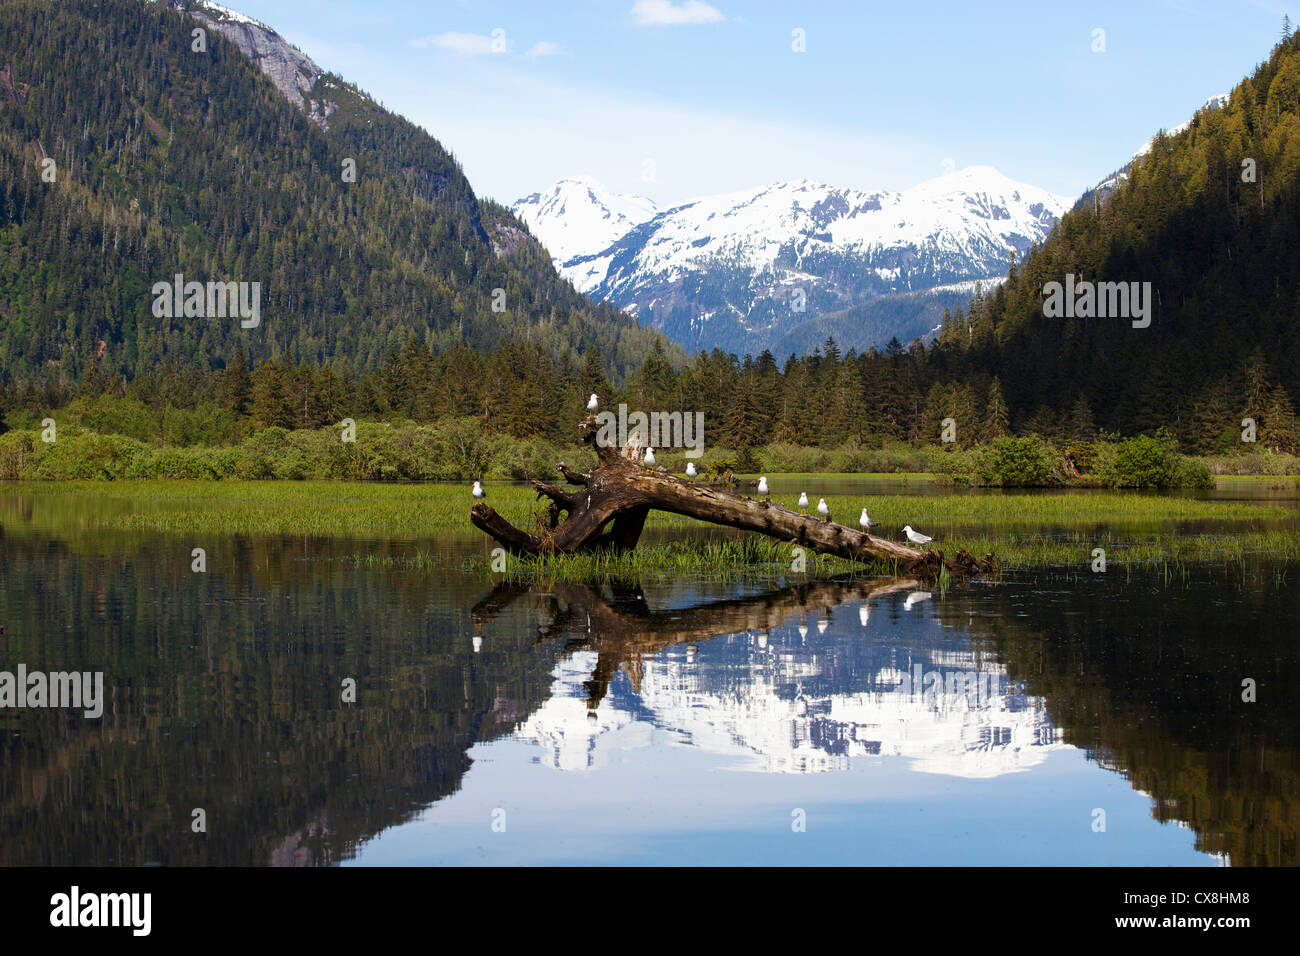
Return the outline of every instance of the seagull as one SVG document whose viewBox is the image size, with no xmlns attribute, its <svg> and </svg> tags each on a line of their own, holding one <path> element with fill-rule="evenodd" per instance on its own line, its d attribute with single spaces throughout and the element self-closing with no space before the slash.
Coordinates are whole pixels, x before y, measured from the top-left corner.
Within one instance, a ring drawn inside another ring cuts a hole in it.
<svg viewBox="0 0 1300 956">
<path fill-rule="evenodd" d="M 696 478 L 698 473 L 696 468 L 694 462 L 687 462 L 685 474 L 693 481 Z"/>
<path fill-rule="evenodd" d="M 656 465 L 656 460 L 653 452 L 653 448 L 647 447 L 644 460 L 647 470 L 653 470 Z"/>
<path fill-rule="evenodd" d="M 817 626 L 819 633 L 824 634 L 829 626 L 829 620 L 824 618 L 819 620 Z"/>
<path fill-rule="evenodd" d="M 481 499 L 485 497 L 485 492 L 481 486 L 480 481 L 476 480 L 473 483 L 472 494 L 474 498 Z"/>
<path fill-rule="evenodd" d="M 809 500 L 805 492 L 801 492 L 797 505 L 801 512 L 806 511 L 809 507 Z"/>
<path fill-rule="evenodd" d="M 769 493 L 767 482 L 765 476 L 761 476 L 758 483 L 757 490 L 760 495 L 767 496 Z"/>
<path fill-rule="evenodd" d="M 866 531 L 875 524 L 869 517 L 864 506 L 860 518 L 859 523 L 863 530 Z"/>
<path fill-rule="evenodd" d="M 586 406 L 587 411 L 592 412 L 596 411 L 598 407 L 598 398 L 596 394 L 592 392 Z"/>
<path fill-rule="evenodd" d="M 932 541 L 932 537 L 920 533 L 912 529 L 910 525 L 903 526 L 908 540 L 917 545 L 923 545 Z"/>
<path fill-rule="evenodd" d="M 830 512 L 824 498 L 820 498 L 817 508 L 817 512 L 821 516 L 823 520 L 829 520 Z"/>
<path fill-rule="evenodd" d="M 868 624 L 870 612 L 868 604 L 865 602 L 859 606 L 859 613 L 860 625 L 865 628 Z"/>
<path fill-rule="evenodd" d="M 808 631 L 807 625 L 802 624 L 798 626 L 798 630 L 801 638 L 806 638 Z"/>
</svg>

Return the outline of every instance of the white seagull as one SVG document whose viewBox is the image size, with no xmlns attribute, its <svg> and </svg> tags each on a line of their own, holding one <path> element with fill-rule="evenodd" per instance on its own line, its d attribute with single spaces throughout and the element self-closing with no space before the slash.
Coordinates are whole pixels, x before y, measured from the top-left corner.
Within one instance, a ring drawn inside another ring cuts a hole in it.
<svg viewBox="0 0 1300 956">
<path fill-rule="evenodd" d="M 697 476 L 698 472 L 693 461 L 687 463 L 685 472 L 688 478 L 689 478 L 693 481 Z"/>
<path fill-rule="evenodd" d="M 823 520 L 829 520 L 830 512 L 824 498 L 820 498 L 817 508 L 817 512 L 821 516 Z"/>
<path fill-rule="evenodd" d="M 809 500 L 805 492 L 801 492 L 797 505 L 801 511 L 806 511 L 809 507 Z"/>
<path fill-rule="evenodd" d="M 868 604 L 864 602 L 859 608 L 859 613 L 860 625 L 865 628 L 868 624 L 870 612 Z"/>
<path fill-rule="evenodd" d="M 923 545 L 932 541 L 932 537 L 920 533 L 912 529 L 910 525 L 903 526 L 908 540 L 917 545 Z"/>
<path fill-rule="evenodd" d="M 860 516 L 859 523 L 863 530 L 866 531 L 870 529 L 875 523 L 871 521 L 864 506 Z"/>
<path fill-rule="evenodd" d="M 829 626 L 829 620 L 824 618 L 819 620 L 817 625 L 819 633 L 824 634 Z"/>
<path fill-rule="evenodd" d="M 757 490 L 760 495 L 767 496 L 769 493 L 767 482 L 765 476 L 761 476 L 757 486 Z"/>
<path fill-rule="evenodd" d="M 596 394 L 592 392 L 586 406 L 587 411 L 592 412 L 596 411 L 598 407 L 598 398 Z"/>
<path fill-rule="evenodd" d="M 645 464 L 648 470 L 653 470 L 656 465 L 656 460 L 653 452 L 653 448 L 648 447 L 645 454 L 644 459 Z"/>
<path fill-rule="evenodd" d="M 473 483 L 472 494 L 474 498 L 481 499 L 485 497 L 485 492 L 481 486 L 480 481 L 476 480 Z"/>
</svg>

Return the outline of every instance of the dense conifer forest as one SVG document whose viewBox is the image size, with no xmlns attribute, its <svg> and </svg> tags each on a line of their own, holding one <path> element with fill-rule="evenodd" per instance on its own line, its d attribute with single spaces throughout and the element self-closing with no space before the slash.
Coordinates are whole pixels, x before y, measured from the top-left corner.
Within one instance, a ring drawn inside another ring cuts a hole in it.
<svg viewBox="0 0 1300 956">
<path fill-rule="evenodd" d="M 132 0 L 48 4 L 18 0 L 0 11 L 0 426 L 33 423 L 73 401 L 107 397 L 154 410 L 185 409 L 207 424 L 178 437 L 156 429 L 153 440 L 222 444 L 262 427 L 319 428 L 346 417 L 427 422 L 470 416 L 511 437 L 567 441 L 588 393 L 643 408 L 702 411 L 709 443 L 739 450 L 773 442 L 819 445 L 937 442 L 943 419 L 955 420 L 957 448 L 1015 432 L 1063 441 L 1164 431 L 1185 453 L 1225 453 L 1239 447 L 1242 417 L 1258 422 L 1261 447 L 1295 454 L 1300 436 L 1294 410 L 1300 387 L 1295 315 L 1300 296 L 1300 36 L 1287 36 L 1218 111 L 1203 111 L 1179 137 L 1160 137 L 1115 193 L 1069 212 L 1049 239 L 1012 268 L 1006 283 L 948 314 L 935 338 L 843 354 L 832 338 L 805 356 L 684 353 L 661 336 L 606 306 L 592 305 L 556 276 L 546 252 L 506 209 L 477 199 L 453 157 L 429 135 L 336 79 L 341 106 L 325 132 L 289 104 L 233 46 L 215 35 L 206 55 L 191 53 L 183 15 Z M 150 287 L 175 275 L 262 282 L 262 324 L 244 330 L 237 319 L 155 318 Z M 1043 286 L 1066 276 L 1152 284 L 1151 326 L 1135 329 L 1123 318 L 1044 318 Z M 358 158 L 355 184 L 338 175 L 348 157 Z M 52 158 L 57 179 L 43 182 L 43 160 Z M 503 290 L 506 311 L 492 311 L 493 290 Z"/>
</svg>

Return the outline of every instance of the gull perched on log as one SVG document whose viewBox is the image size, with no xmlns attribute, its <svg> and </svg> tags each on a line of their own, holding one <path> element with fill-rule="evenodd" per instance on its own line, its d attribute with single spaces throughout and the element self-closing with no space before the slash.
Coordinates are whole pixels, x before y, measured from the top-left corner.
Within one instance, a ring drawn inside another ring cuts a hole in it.
<svg viewBox="0 0 1300 956">
<path fill-rule="evenodd" d="M 769 490 L 765 476 L 761 476 L 757 486 L 757 490 L 760 495 L 768 496 Z"/>
<path fill-rule="evenodd" d="M 481 486 L 480 481 L 476 480 L 473 483 L 472 492 L 472 496 L 477 499 L 481 499 L 485 497 L 485 492 Z"/>
<path fill-rule="evenodd" d="M 651 471 L 656 467 L 656 461 L 652 447 L 647 447 L 644 458 L 644 462 L 647 469 Z"/>
<path fill-rule="evenodd" d="M 824 498 L 820 498 L 819 503 L 816 510 L 823 520 L 829 520 L 830 512 Z"/>
<path fill-rule="evenodd" d="M 801 492 L 797 505 L 801 512 L 805 512 L 809 507 L 809 500 L 805 492 Z"/>
<path fill-rule="evenodd" d="M 592 393 L 587 403 L 586 408 L 587 412 L 595 412 L 598 408 L 598 398 L 596 393 Z"/>
<path fill-rule="evenodd" d="M 868 531 L 874 524 L 868 516 L 865 506 L 862 510 L 859 522 L 860 525 L 864 531 Z"/>
<path fill-rule="evenodd" d="M 693 481 L 697 476 L 698 472 L 694 463 L 695 462 L 688 462 L 685 471 L 686 476 Z"/>
<path fill-rule="evenodd" d="M 903 526 L 908 540 L 914 544 L 923 545 L 932 541 L 932 537 L 920 533 L 912 529 L 910 525 Z"/>
</svg>

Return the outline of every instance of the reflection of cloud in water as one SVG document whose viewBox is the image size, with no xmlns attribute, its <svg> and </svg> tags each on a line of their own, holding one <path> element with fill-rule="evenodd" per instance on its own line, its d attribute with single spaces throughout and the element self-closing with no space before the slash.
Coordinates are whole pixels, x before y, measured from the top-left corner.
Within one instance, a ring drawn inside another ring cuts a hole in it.
<svg viewBox="0 0 1300 956">
<path fill-rule="evenodd" d="M 596 653 L 581 650 L 563 659 L 553 672 L 552 696 L 517 730 L 517 736 L 543 748 L 542 764 L 566 771 L 601 768 L 621 752 L 659 744 L 690 746 L 709 753 L 737 757 L 736 770 L 806 773 L 847 769 L 852 759 L 903 757 L 914 771 L 981 779 L 1027 769 L 1044 761 L 1049 750 L 1064 748 L 1047 718 L 1043 699 L 1023 694 L 991 655 L 947 646 L 930 650 L 894 648 L 894 664 L 856 673 L 852 683 L 869 689 L 845 692 L 805 691 L 802 683 L 830 682 L 821 663 L 835 658 L 755 634 L 750 637 L 746 660 L 699 660 L 683 646 L 643 658 L 633 683 L 619 682 L 601 704 L 594 721 L 588 719 L 585 685 L 597 661 Z"/>
</svg>

